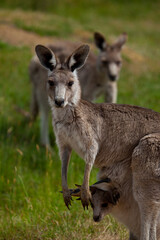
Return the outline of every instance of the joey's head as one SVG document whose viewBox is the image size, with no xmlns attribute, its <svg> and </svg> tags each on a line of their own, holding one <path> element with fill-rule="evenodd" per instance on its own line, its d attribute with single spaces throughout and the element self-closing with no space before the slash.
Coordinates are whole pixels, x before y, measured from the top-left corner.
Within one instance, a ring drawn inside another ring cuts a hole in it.
<svg viewBox="0 0 160 240">
<path fill-rule="evenodd" d="M 113 207 L 116 205 L 120 197 L 120 194 L 117 188 L 117 184 L 114 183 L 109 181 L 108 183 L 108 179 L 105 179 L 98 182 L 91 186 L 90 185 L 90 189 L 92 196 L 91 206 L 93 210 L 93 220 L 96 222 L 100 222 L 103 218 L 105 216 L 111 212 Z"/>
<path fill-rule="evenodd" d="M 91 202 L 91 206 L 93 210 L 93 220 L 96 222 L 100 222 L 103 218 L 105 216 L 110 213 L 111 213 L 112 209 L 117 203 L 120 197 L 120 187 L 117 183 L 113 182 L 108 178 L 101 180 L 90 186 L 90 190 L 92 197 Z M 71 196 L 80 197 L 81 195 L 81 186 L 79 185 L 75 185 L 79 187 L 76 189 L 72 189 L 70 190 Z"/>
<path fill-rule="evenodd" d="M 97 47 L 100 51 L 98 58 L 98 63 L 99 71 L 101 71 L 105 76 L 105 73 L 109 81 L 114 81 L 118 80 L 120 71 L 122 64 L 121 52 L 122 48 L 125 43 L 127 39 L 127 35 L 128 34 L 124 33 L 121 35 L 119 37 L 116 42 L 111 45 L 107 44 L 105 37 L 101 34 L 97 32 L 95 32 L 94 37 L 95 43 Z"/>
<path fill-rule="evenodd" d="M 49 97 L 49 101 L 50 105 L 55 107 L 58 108 L 63 108 L 67 106 L 68 105 L 72 106 L 77 105 L 80 99 L 81 95 L 81 91 L 79 82 L 77 76 L 76 71 L 81 68 L 84 64 L 88 55 L 89 51 L 89 46 L 87 45 L 82 45 L 78 48 L 69 56 L 65 60 L 64 56 L 60 57 L 62 56 L 57 57 L 50 49 L 46 47 L 41 45 L 37 45 L 35 49 L 37 55 L 39 59 L 41 64 L 48 70 L 48 79 L 46 79 L 48 95 Z"/>
</svg>

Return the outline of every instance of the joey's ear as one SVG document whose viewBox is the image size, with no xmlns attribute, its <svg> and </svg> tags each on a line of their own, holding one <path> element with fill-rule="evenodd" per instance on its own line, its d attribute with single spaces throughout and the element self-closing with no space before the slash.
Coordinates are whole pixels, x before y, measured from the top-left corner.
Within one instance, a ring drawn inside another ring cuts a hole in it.
<svg viewBox="0 0 160 240">
<path fill-rule="evenodd" d="M 52 70 L 56 67 L 57 61 L 55 54 L 48 48 L 42 45 L 37 45 L 35 48 L 36 53 L 40 61 L 43 66 L 51 71 L 54 71 Z"/>
<path fill-rule="evenodd" d="M 117 188 L 118 186 L 117 184 L 110 182 L 112 181 L 108 178 L 101 180 L 97 182 L 91 186 L 90 187 L 90 188 L 92 195 L 96 192 L 96 188 L 97 189 L 104 191 L 105 197 L 108 202 L 113 204 L 114 205 L 116 204 L 120 197 L 120 194 Z"/>
<path fill-rule="evenodd" d="M 91 187 L 95 187 L 96 188 L 104 191 L 108 191 L 112 188 L 110 187 L 114 184 L 112 184 L 110 179 L 108 178 L 101 180 L 93 184 Z"/>
<path fill-rule="evenodd" d="M 96 45 L 99 50 L 104 51 L 105 50 L 107 45 L 105 37 L 101 34 L 97 32 L 95 32 L 94 35 L 94 40 Z"/>
<path fill-rule="evenodd" d="M 106 184 L 111 182 L 112 181 L 108 178 L 101 180 L 97 182 L 90 186 L 90 190 L 92 194 L 93 195 L 96 191 L 96 189 L 99 189 L 104 191 L 107 190 L 108 192 L 109 187 L 108 189 L 108 184 Z"/>
<path fill-rule="evenodd" d="M 69 68 L 72 72 L 76 69 L 78 69 L 80 68 L 84 65 L 89 53 L 89 46 L 87 45 L 81 45 L 80 47 L 75 50 L 67 60 L 67 64 Z"/>
<path fill-rule="evenodd" d="M 121 49 L 126 42 L 128 38 L 128 37 L 127 33 L 122 33 L 124 34 L 121 34 L 117 40 L 113 45 L 115 47 L 120 49 L 121 51 Z"/>
<path fill-rule="evenodd" d="M 113 191 L 105 191 L 105 197 L 108 201 L 110 203 L 114 205 L 116 205 L 116 204 L 118 201 L 120 197 L 120 194 L 118 190 L 116 189 L 118 188 L 114 188 L 114 189 L 111 190 Z"/>
</svg>

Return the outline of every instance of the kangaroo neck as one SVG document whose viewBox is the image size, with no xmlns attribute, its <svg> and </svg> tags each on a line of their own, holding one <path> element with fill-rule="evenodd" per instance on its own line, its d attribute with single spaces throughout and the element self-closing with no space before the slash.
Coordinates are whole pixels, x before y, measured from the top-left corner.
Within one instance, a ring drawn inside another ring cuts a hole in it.
<svg viewBox="0 0 160 240">
<path fill-rule="evenodd" d="M 54 107 L 50 108 L 52 109 L 52 111 L 53 124 L 63 123 L 67 124 L 71 124 L 76 121 L 76 111 L 79 107 L 79 103 L 76 103 L 78 104 L 72 106 L 68 105 L 67 106 L 63 108 L 58 108 Z"/>
<path fill-rule="evenodd" d="M 97 83 L 101 83 L 103 85 L 107 84 L 105 83 L 109 81 L 108 80 L 107 73 L 104 71 L 103 71 L 99 64 L 98 60 L 97 59 L 96 66 L 96 74 L 97 76 L 96 81 Z"/>
</svg>

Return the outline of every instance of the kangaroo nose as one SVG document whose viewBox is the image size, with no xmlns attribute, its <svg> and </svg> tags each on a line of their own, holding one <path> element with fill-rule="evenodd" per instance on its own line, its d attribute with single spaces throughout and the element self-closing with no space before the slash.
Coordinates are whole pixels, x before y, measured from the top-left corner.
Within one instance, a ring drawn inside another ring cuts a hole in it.
<svg viewBox="0 0 160 240">
<path fill-rule="evenodd" d="M 55 98 L 55 103 L 57 107 L 62 107 L 64 104 L 64 99 L 60 98 L 56 99 Z"/>
<path fill-rule="evenodd" d="M 111 81 L 115 81 L 116 79 L 116 75 L 109 75 L 109 77 Z"/>
<path fill-rule="evenodd" d="M 100 220 L 100 216 L 94 216 L 93 218 L 95 222 L 99 222 Z"/>
</svg>

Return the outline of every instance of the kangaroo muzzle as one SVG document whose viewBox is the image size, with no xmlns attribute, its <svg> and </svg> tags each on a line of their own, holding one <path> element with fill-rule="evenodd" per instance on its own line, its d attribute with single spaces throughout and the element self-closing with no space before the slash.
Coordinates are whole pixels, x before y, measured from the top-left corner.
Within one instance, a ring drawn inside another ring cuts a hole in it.
<svg viewBox="0 0 160 240">
<path fill-rule="evenodd" d="M 93 220 L 96 222 L 100 222 L 101 220 L 101 215 L 95 215 L 94 217 L 93 215 Z"/>
<path fill-rule="evenodd" d="M 58 107 L 63 107 L 64 105 L 64 99 L 62 98 L 55 98 L 55 106 Z"/>
<path fill-rule="evenodd" d="M 108 74 L 110 81 L 116 81 L 118 77 L 118 68 L 116 64 L 114 63 L 110 63 L 109 65 Z"/>
</svg>

